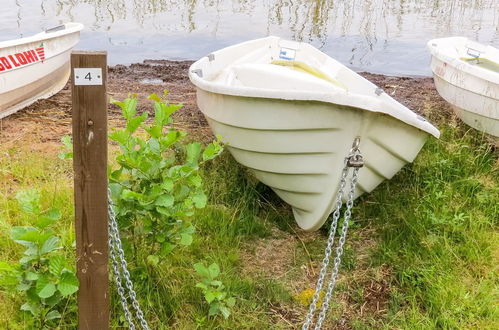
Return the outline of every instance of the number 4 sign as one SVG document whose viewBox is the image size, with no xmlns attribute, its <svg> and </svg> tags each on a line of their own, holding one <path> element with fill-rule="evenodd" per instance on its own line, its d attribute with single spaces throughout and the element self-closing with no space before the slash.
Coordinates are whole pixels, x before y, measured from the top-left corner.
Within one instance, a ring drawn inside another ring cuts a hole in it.
<svg viewBox="0 0 499 330">
<path fill-rule="evenodd" d="M 102 85 L 102 69 L 100 68 L 75 68 L 74 71 L 74 84 L 75 86 L 82 85 Z"/>
</svg>

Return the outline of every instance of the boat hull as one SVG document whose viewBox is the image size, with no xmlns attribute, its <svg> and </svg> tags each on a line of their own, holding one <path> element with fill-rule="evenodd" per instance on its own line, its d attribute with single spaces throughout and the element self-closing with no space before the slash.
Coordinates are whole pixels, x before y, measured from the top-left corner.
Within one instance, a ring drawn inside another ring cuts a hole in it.
<svg viewBox="0 0 499 330">
<path fill-rule="evenodd" d="M 68 81 L 70 74 L 70 52 L 79 40 L 79 32 L 82 28 L 81 24 L 71 23 L 66 31 L 62 30 L 51 33 L 42 33 L 38 35 L 10 45 L 6 41 L 0 44 L 0 82 L 0 118 L 5 117 L 33 103 L 37 100 L 50 97 L 60 91 Z"/>
<path fill-rule="evenodd" d="M 470 50 L 465 46 L 468 41 L 464 38 L 456 37 L 451 38 L 439 39 L 429 41 L 428 46 L 432 54 L 431 67 L 436 88 L 439 93 L 452 107 L 459 118 L 468 125 L 476 129 L 499 138 L 499 73 L 495 73 L 490 70 L 485 70 L 463 61 L 460 57 L 469 56 Z M 449 54 L 445 53 L 446 42 L 450 45 L 455 44 L 454 49 L 448 51 Z"/>
<path fill-rule="evenodd" d="M 291 206 L 298 225 L 305 230 L 316 230 L 324 223 L 333 209 L 345 157 L 348 153 L 354 139 L 360 136 L 360 147 L 365 160 L 365 166 L 361 170 L 355 197 L 374 190 L 382 181 L 392 178 L 407 162 L 412 162 L 426 141 L 427 133 L 388 116 L 374 113 L 355 108 L 314 101 L 291 101 L 279 99 L 240 97 L 214 93 L 198 89 L 197 94 L 198 103 L 213 131 L 221 136 L 228 145 L 228 149 L 237 161 L 251 170 L 258 180 L 272 188 L 278 196 Z"/>
<path fill-rule="evenodd" d="M 496 137 L 499 137 L 499 99 L 491 97 L 477 91 L 473 91 L 458 83 L 452 83 L 445 78 L 445 74 L 441 68 L 446 67 L 444 62 L 434 59 L 432 61 L 433 75 L 435 86 L 440 96 L 450 104 L 458 117 L 465 123 L 471 127 Z M 462 81 L 468 79 L 464 74 L 453 68 L 449 68 L 450 72 L 446 75 L 452 75 L 457 78 L 456 81 Z M 482 81 L 481 85 L 487 86 L 487 83 Z M 435 73 L 435 71 L 440 72 L 440 74 Z M 490 87 L 484 87 L 485 90 Z"/>
</svg>

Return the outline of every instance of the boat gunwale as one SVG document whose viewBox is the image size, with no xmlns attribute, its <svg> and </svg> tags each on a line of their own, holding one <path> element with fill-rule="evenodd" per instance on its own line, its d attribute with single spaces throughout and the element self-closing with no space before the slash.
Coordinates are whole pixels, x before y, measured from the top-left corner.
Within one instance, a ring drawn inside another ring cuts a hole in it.
<svg viewBox="0 0 499 330">
<path fill-rule="evenodd" d="M 74 22 L 68 22 L 68 23 L 61 24 L 67 26 L 65 29 L 47 33 L 46 31 L 40 32 L 36 34 L 26 37 L 15 39 L 0 41 L 0 49 L 8 48 L 41 41 L 59 38 L 59 37 L 79 32 L 84 29 L 84 25 L 80 23 Z"/>
</svg>

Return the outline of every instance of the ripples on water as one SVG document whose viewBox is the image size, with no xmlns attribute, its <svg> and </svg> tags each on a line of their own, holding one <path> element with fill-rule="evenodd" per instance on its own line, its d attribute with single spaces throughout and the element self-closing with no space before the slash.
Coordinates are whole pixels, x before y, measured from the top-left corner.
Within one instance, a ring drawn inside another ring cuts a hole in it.
<svg viewBox="0 0 499 330">
<path fill-rule="evenodd" d="M 397 75 L 429 75 L 429 56 L 425 48 L 426 41 L 432 38 L 456 35 L 462 35 L 499 47 L 499 0 L 493 0 L 335 0 L 268 0 L 260 1 L 238 0 L 60 0 L 2 0 L 5 9 L 0 12 L 0 41 L 29 34 L 68 21 L 77 21 L 85 24 L 86 28 L 81 37 L 80 49 L 103 49 L 109 51 L 109 61 L 113 64 L 139 62 L 146 58 L 196 59 L 222 47 L 246 40 L 271 35 L 309 42 L 353 69 Z"/>
</svg>

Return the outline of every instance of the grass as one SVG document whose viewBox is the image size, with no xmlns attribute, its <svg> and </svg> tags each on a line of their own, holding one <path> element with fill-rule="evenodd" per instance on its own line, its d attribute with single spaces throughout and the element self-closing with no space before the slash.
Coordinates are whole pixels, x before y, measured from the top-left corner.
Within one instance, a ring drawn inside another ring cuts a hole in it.
<svg viewBox="0 0 499 330">
<path fill-rule="evenodd" d="M 497 301 L 499 236 L 497 229 L 499 217 L 499 171 L 497 157 L 480 134 L 472 131 L 464 131 L 447 126 L 442 129 L 443 135 L 439 141 L 431 140 L 413 165 L 407 167 L 392 180 L 381 187 L 374 194 L 365 197 L 356 210 L 358 218 L 367 220 L 375 225 L 379 244 L 371 259 L 373 266 L 388 265 L 392 270 L 391 284 L 394 290 L 390 298 L 389 311 L 386 317 L 386 325 L 407 328 L 495 328 L 499 319 Z"/>
<path fill-rule="evenodd" d="M 499 235 L 499 165 L 497 153 L 480 133 L 438 118 L 442 134 L 441 140 L 430 139 L 414 163 L 407 166 L 393 178 L 356 202 L 341 273 L 328 321 L 328 327 L 353 328 L 453 329 L 464 328 L 494 329 L 499 327 L 498 293 Z M 295 225 L 290 211 L 268 188 L 256 182 L 227 153 L 204 170 L 211 205 L 195 215 L 196 233 L 192 246 L 177 250 L 157 268 L 153 269 L 132 261 L 130 265 L 140 300 L 152 329 L 288 329 L 298 327 L 306 311 L 306 305 L 316 278 L 326 238 L 326 229 L 313 233 L 302 233 Z M 30 220 L 21 216 L 14 198 L 16 191 L 35 186 L 43 192 L 45 204 L 61 208 L 64 216 L 58 225 L 70 258 L 74 258 L 71 246 L 73 235 L 72 186 L 71 165 L 55 155 L 32 151 L 29 140 L 18 147 L 0 148 L 0 259 L 15 262 L 21 251 L 7 236 L 12 225 L 28 224 Z M 200 261 L 217 262 L 223 270 L 220 279 L 238 300 L 230 318 L 208 317 L 208 307 L 195 284 L 198 280 L 193 270 L 193 264 Z M 0 328 L 22 328 L 26 315 L 19 311 L 20 299 L 9 293 L 0 291 Z M 113 295 L 112 304 L 113 328 L 123 327 L 123 318 L 117 297 Z M 74 328 L 74 309 L 68 307 L 60 328 Z M 147 254 L 145 247 L 139 253 Z"/>
</svg>

